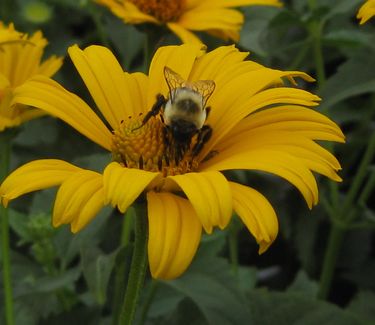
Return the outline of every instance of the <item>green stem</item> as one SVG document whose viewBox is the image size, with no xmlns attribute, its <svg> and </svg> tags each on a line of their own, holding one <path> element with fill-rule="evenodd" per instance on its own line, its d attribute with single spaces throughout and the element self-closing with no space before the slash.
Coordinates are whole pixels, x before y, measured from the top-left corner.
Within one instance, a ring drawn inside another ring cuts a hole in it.
<svg viewBox="0 0 375 325">
<path fill-rule="evenodd" d="M 352 208 L 355 199 L 367 174 L 369 164 L 370 164 L 375 153 L 375 133 L 371 138 L 351 186 L 346 196 L 343 204 L 336 217 L 337 221 L 333 221 L 328 243 L 328 244 L 323 263 L 323 267 L 320 280 L 320 286 L 318 294 L 318 298 L 322 299 L 326 299 L 328 295 L 332 280 L 332 278 L 344 234 L 347 228 L 349 228 L 352 221 L 357 215 Z"/>
<path fill-rule="evenodd" d="M 238 257 L 238 230 L 239 232 L 238 226 L 236 222 L 236 220 L 233 220 L 231 225 L 229 229 L 228 237 L 229 251 L 229 255 L 230 261 L 232 268 L 234 274 L 237 275 L 238 273 L 238 264 L 239 266 Z"/>
<path fill-rule="evenodd" d="M 147 253 L 148 231 L 148 227 L 147 212 L 145 204 L 139 204 L 135 206 L 136 215 L 135 218 L 135 238 L 134 249 L 128 282 L 122 307 L 119 320 L 119 325 L 128 325 L 132 324 L 141 290 L 143 286 L 147 265 Z"/>
<path fill-rule="evenodd" d="M 375 186 L 375 170 L 373 170 L 362 191 L 359 197 L 358 202 L 361 207 L 365 207 L 366 206 L 366 202 L 368 198 L 372 193 Z"/>
<path fill-rule="evenodd" d="M 338 256 L 342 242 L 345 232 L 345 228 L 341 227 L 334 223 L 333 224 L 330 233 L 327 248 L 325 254 L 320 280 L 318 294 L 318 299 L 327 299 L 330 290 L 332 279 Z"/>
<path fill-rule="evenodd" d="M 119 316 L 120 316 L 121 304 L 124 298 L 124 293 L 126 289 L 126 280 L 128 272 L 128 257 L 130 241 L 130 237 L 134 227 L 134 208 L 130 207 L 126 212 L 122 222 L 122 226 L 120 242 L 120 249 L 118 257 L 117 255 L 118 262 L 116 263 L 115 280 L 114 294 L 113 303 L 113 325 L 118 324 Z"/>
<path fill-rule="evenodd" d="M 354 200 L 358 193 L 367 174 L 368 168 L 370 164 L 375 153 L 375 134 L 373 134 L 369 142 L 365 153 L 355 176 L 351 186 L 347 194 L 344 202 L 342 206 L 341 215 L 345 216 L 353 204 Z M 350 221 L 349 219 L 345 221 Z"/>
<path fill-rule="evenodd" d="M 316 77 L 319 90 L 320 89 L 321 89 L 325 82 L 326 76 L 325 78 L 325 73 L 323 53 L 322 44 L 321 40 L 323 23 L 318 21 L 313 21 L 311 24 L 311 33 L 313 44 L 312 43 L 315 63 L 316 73 Z"/>
<path fill-rule="evenodd" d="M 5 307 L 6 325 L 14 325 L 13 303 L 13 299 L 11 279 L 10 253 L 9 242 L 9 229 L 8 210 L 1 205 L 0 206 L 1 232 L 2 260 L 3 262 L 3 273 L 4 293 Z M 5 177 L 9 171 L 10 156 L 11 144 L 11 138 L 7 132 L 0 133 L 0 183 Z"/>
<path fill-rule="evenodd" d="M 151 282 L 151 285 L 148 292 L 141 314 L 141 318 L 139 324 L 140 325 L 141 325 L 145 324 L 148 312 L 156 293 L 158 287 L 158 283 L 157 281 L 153 279 Z"/>
</svg>

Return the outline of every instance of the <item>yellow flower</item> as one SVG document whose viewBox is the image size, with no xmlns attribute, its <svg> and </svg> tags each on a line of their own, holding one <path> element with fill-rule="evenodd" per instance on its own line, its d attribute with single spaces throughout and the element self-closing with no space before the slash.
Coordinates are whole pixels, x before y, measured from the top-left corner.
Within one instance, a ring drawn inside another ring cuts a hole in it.
<svg viewBox="0 0 375 325">
<path fill-rule="evenodd" d="M 126 23 L 133 24 L 150 23 L 165 26 L 178 36 L 184 43 L 191 42 L 201 42 L 191 31 L 206 31 L 213 35 L 228 40 L 239 41 L 239 33 L 244 20 L 243 15 L 237 10 L 232 8 L 242 6 L 258 5 L 281 6 L 280 0 L 177 0 L 94 0 L 98 3 L 108 7 L 112 12 Z"/>
<path fill-rule="evenodd" d="M 15 105 L 12 108 L 10 104 L 12 100 L 13 92 L 28 79 L 33 76 L 39 74 L 51 76 L 59 69 L 62 63 L 62 58 L 52 57 L 42 63 L 41 60 L 47 41 L 42 35 L 40 31 L 37 32 L 30 37 L 15 30 L 13 24 L 6 26 L 0 21 L 0 132 L 7 128 L 17 126 L 26 121 L 45 114 L 42 110 L 28 108 L 23 105 Z"/>
<path fill-rule="evenodd" d="M 338 126 L 325 116 L 307 107 L 317 106 L 318 97 L 306 91 L 282 85 L 282 77 L 293 83 L 296 76 L 311 81 L 310 77 L 302 72 L 273 70 L 251 61 L 244 61 L 248 54 L 239 51 L 233 46 L 221 47 L 204 54 L 200 45 L 186 44 L 159 48 L 151 63 L 149 74 L 124 72 L 113 55 L 107 48 L 93 45 L 81 51 L 76 45 L 69 48 L 69 54 L 107 124 L 103 122 L 86 103 L 54 81 L 44 76 L 34 77 L 16 91 L 15 102 L 37 107 L 63 120 L 84 135 L 112 153 L 113 159 L 101 173 L 79 168 L 64 161 L 51 159 L 33 161 L 15 170 L 0 186 L 0 196 L 4 205 L 24 193 L 59 185 L 53 213 L 53 225 L 70 224 L 73 232 L 77 232 L 93 219 L 100 209 L 109 203 L 123 213 L 138 198 L 147 200 L 149 225 L 148 255 L 152 277 L 170 279 L 179 276 L 190 264 L 200 241 L 202 229 L 210 234 L 214 227 L 225 228 L 230 221 L 234 209 L 259 244 L 259 253 L 265 252 L 278 233 L 278 222 L 273 208 L 264 196 L 252 188 L 227 180 L 220 171 L 238 169 L 258 170 L 281 176 L 296 186 L 302 194 L 310 208 L 318 202 L 318 188 L 312 171 L 325 175 L 335 181 L 342 180 L 335 172 L 341 168 L 334 156 L 313 140 L 344 141 L 344 137 Z M 151 118 L 143 125 L 144 116 L 155 103 L 157 93 L 169 97 L 168 87 L 163 72 L 166 67 L 190 82 L 209 79 L 217 86 L 206 104 L 212 108 L 206 123 L 212 127 L 212 135 L 199 153 L 193 155 L 193 148 L 197 140 L 197 135 L 176 160 L 176 139 L 164 137 L 169 134 L 160 114 Z"/>
<path fill-rule="evenodd" d="M 357 18 L 360 19 L 360 24 L 363 24 L 375 15 L 375 0 L 367 0 L 361 7 L 358 12 L 357 14 Z"/>
</svg>

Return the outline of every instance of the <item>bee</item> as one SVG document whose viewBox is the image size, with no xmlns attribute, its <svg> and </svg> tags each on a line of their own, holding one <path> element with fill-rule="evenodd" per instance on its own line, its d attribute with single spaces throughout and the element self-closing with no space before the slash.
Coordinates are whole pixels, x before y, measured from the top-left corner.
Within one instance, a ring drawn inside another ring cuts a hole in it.
<svg viewBox="0 0 375 325">
<path fill-rule="evenodd" d="M 164 67 L 164 75 L 169 91 L 169 95 L 166 99 L 162 94 L 158 94 L 156 101 L 152 108 L 145 116 L 142 122 L 143 126 L 152 116 L 156 116 L 162 110 L 161 118 L 166 127 L 165 141 L 168 142 L 168 133 L 174 140 L 176 161 L 178 161 L 187 149 L 190 148 L 193 136 L 197 135 L 197 140 L 192 150 L 193 156 L 196 156 L 202 149 L 204 145 L 210 138 L 212 134 L 212 130 L 210 126 L 204 124 L 210 112 L 210 107 L 206 107 L 207 102 L 215 89 L 215 82 L 212 80 L 200 80 L 193 82 L 186 81 L 177 73 L 168 67 Z"/>
</svg>

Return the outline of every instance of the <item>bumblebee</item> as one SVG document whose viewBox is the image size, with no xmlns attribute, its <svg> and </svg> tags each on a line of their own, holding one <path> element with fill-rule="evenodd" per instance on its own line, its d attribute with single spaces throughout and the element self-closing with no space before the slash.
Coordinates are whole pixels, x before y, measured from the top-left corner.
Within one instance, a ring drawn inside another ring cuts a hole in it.
<svg viewBox="0 0 375 325">
<path fill-rule="evenodd" d="M 204 145 L 210 138 L 212 134 L 212 130 L 210 126 L 204 124 L 210 111 L 210 107 L 205 107 L 209 98 L 215 90 L 215 84 L 213 80 L 201 80 L 193 82 L 189 82 L 185 80 L 178 74 L 168 67 L 164 67 L 164 76 L 169 89 L 169 95 L 166 99 L 162 94 L 157 94 L 157 99 L 151 110 L 147 113 L 142 122 L 142 126 L 152 117 L 162 112 L 161 116 L 162 120 L 166 127 L 165 141 L 168 143 L 168 136 L 171 136 L 175 145 L 175 152 L 178 161 L 183 154 L 190 147 L 193 136 L 197 135 L 197 140 L 192 150 L 193 157 L 200 152 Z"/>
</svg>

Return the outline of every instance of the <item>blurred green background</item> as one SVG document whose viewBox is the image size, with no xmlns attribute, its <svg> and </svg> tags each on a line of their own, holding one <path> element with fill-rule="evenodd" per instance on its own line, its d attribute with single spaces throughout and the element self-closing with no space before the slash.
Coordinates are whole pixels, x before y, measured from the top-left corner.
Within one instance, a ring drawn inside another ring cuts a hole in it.
<svg viewBox="0 0 375 325">
<path fill-rule="evenodd" d="M 318 109 L 342 126 L 348 143 L 331 148 L 343 166 L 341 176 L 344 180 L 338 190 L 339 207 L 348 202 L 348 210 L 342 213 L 354 216 L 348 222 L 343 215 L 332 212 L 332 187 L 326 179 L 318 179 L 321 203 L 309 212 L 300 194 L 282 179 L 252 172 L 231 172 L 227 176 L 255 187 L 270 200 L 279 217 L 280 233 L 275 242 L 265 254 L 258 256 L 256 242 L 235 217 L 229 229 L 205 237 L 193 264 L 181 278 L 173 281 L 151 281 L 148 274 L 136 320 L 137 324 L 339 324 L 375 324 L 375 247 L 374 243 L 375 213 L 374 187 L 375 183 L 374 147 L 375 81 L 375 18 L 360 26 L 355 16 L 362 2 L 358 0 L 315 1 L 292 0 L 284 1 L 284 8 L 258 7 L 242 8 L 246 18 L 238 48 L 250 52 L 251 59 L 270 67 L 283 70 L 301 70 L 317 78 L 316 47 L 320 47 L 324 62 L 325 79 L 320 76 L 317 83 L 302 86 L 324 98 Z M 111 316 L 115 307 L 115 271 L 117 259 L 129 259 L 131 247 L 121 246 L 122 215 L 107 208 L 87 227 L 77 235 L 71 235 L 68 225 L 53 229 L 50 222 L 55 190 L 47 190 L 25 196 L 13 202 L 10 209 L 12 270 L 16 324 L 111 324 Z M 67 47 L 76 43 L 82 48 L 93 43 L 109 46 L 127 71 L 144 71 L 143 52 L 146 36 L 134 26 L 126 25 L 107 10 L 88 0 L 0 0 L 9 5 L 0 18 L 4 22 L 14 22 L 17 30 L 29 33 L 41 29 L 49 42 L 45 57 L 54 54 L 65 56 Z M 100 170 L 110 160 L 110 155 L 58 119 L 44 117 L 25 124 L 20 129 L 13 145 L 11 169 L 36 158 L 60 158 L 84 167 Z M 342 239 L 336 251 L 337 261 L 333 261 L 334 273 L 328 297 L 318 300 L 319 282 L 332 228 L 341 229 Z M 92 105 L 92 100 L 67 56 L 62 69 L 54 78 Z M 201 34 L 203 41 L 212 49 L 223 44 L 220 40 Z M 180 43 L 174 35 L 166 35 L 162 45 Z M 4 323 L 3 296 L 0 292 L 0 324 Z"/>
</svg>

